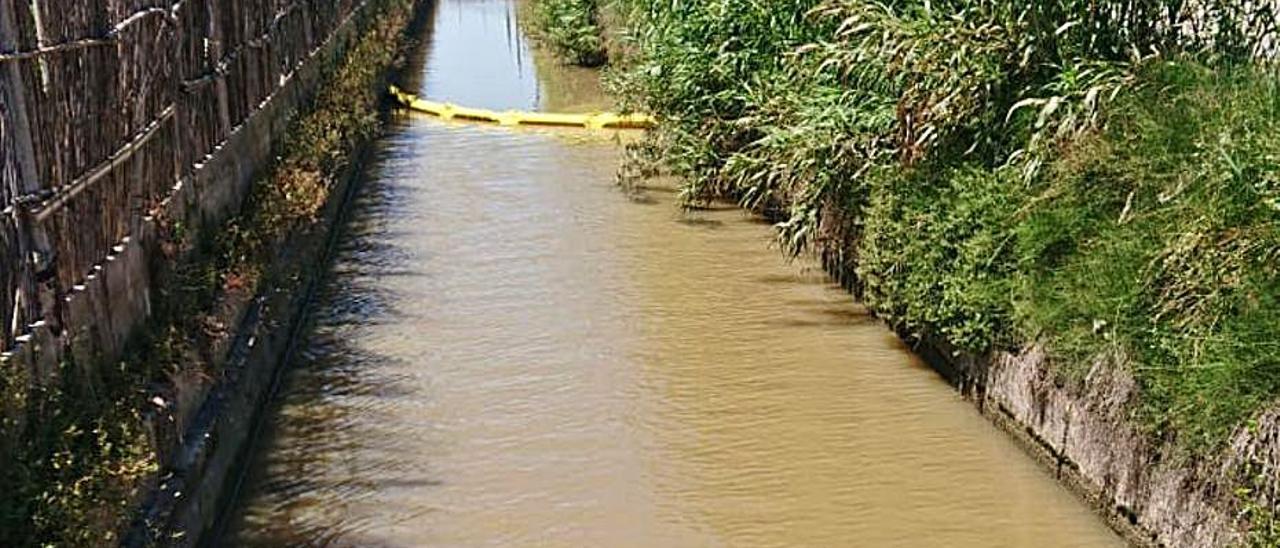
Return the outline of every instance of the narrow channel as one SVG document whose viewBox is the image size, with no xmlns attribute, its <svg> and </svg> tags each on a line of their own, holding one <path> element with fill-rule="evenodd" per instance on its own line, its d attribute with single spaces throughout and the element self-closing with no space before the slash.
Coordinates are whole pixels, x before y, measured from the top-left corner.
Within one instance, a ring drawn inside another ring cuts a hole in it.
<svg viewBox="0 0 1280 548">
<path fill-rule="evenodd" d="M 729 206 L 688 213 L 676 207 L 672 189 L 656 183 L 636 197 L 615 187 L 620 135 L 572 130 L 529 130 L 454 124 L 401 113 L 378 143 L 303 347 L 293 363 L 222 543 L 229 546 L 1122 546 L 1114 534 L 811 263 L 786 261 L 772 246 L 772 228 Z M 496 109 L 591 109 L 605 104 L 592 75 L 561 67 L 535 53 L 518 29 L 516 0 L 437 0 L 409 86 L 425 97 Z"/>
</svg>

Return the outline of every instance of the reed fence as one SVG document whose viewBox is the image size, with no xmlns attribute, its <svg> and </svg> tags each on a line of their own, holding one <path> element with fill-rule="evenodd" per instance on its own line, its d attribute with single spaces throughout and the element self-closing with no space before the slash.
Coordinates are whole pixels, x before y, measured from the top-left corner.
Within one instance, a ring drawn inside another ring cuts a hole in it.
<svg viewBox="0 0 1280 548">
<path fill-rule="evenodd" d="M 35 323 L 43 321 L 56 331 L 67 326 L 59 304 L 166 200 L 175 187 L 208 159 L 362 3 L 355 0 L 0 0 L 0 209 L 0 353 L 13 347 Z"/>
</svg>

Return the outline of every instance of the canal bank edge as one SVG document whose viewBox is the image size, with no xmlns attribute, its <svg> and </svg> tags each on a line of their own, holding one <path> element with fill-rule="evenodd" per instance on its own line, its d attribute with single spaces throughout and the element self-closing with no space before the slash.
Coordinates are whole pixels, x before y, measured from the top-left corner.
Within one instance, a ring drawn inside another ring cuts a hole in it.
<svg viewBox="0 0 1280 548">
<path fill-rule="evenodd" d="M 915 350 L 944 375 L 991 421 L 1014 438 L 1061 482 L 1082 498 L 1128 541 L 1137 546 L 1222 546 L 1247 544 L 1239 531 L 1234 489 L 1251 469 L 1275 470 L 1280 461 L 1280 412 L 1272 409 L 1254 428 L 1236 432 L 1230 443 L 1231 451 L 1223 458 L 1185 463 L 1166 460 L 1162 448 L 1132 423 L 1127 412 L 1138 387 L 1134 379 L 1114 364 L 1096 363 L 1081 388 L 1060 382 L 1043 349 L 1034 345 L 1018 353 L 1000 352 L 988 357 L 953 357 L 951 346 L 939 340 L 914 340 L 903 333 L 904 339 L 915 343 Z"/>
<path fill-rule="evenodd" d="M 209 349 L 221 375 L 209 386 L 198 380 L 176 376 L 168 390 L 170 398 L 156 402 L 167 417 L 152 417 L 153 435 L 161 453 L 162 468 L 123 539 L 123 546 L 194 546 L 208 543 L 216 534 L 229 504 L 236 498 L 245 465 L 279 381 L 306 322 L 306 309 L 329 261 L 334 243 L 372 143 L 372 135 L 362 137 L 353 149 L 344 151 L 347 161 L 333 163 L 334 170 L 321 175 L 329 184 L 318 210 L 303 226 L 270 244 L 263 282 L 253 293 L 229 289 L 219 296 L 210 314 L 235 328 Z M 429 12 L 430 0 L 367 0 L 306 65 L 295 85 L 301 89 L 269 104 L 270 113 L 252 118 L 235 140 L 208 163 L 214 176 L 226 170 L 263 172 L 287 158 L 274 156 L 294 120 L 316 115 L 324 107 L 312 105 L 314 89 L 331 85 L 323 79 L 340 68 L 365 62 L 355 71 L 373 79 L 362 83 L 372 97 L 379 97 L 404 63 L 403 51 Z M 390 46 L 391 60 L 351 58 L 364 40 L 377 40 L 377 25 L 390 26 L 398 41 Z M 381 108 L 377 102 L 360 106 L 366 116 Z M 235 203 L 244 203 L 253 191 L 246 185 Z M 191 208 L 208 202 L 200 197 L 191 197 Z M 266 154 L 239 154 L 247 148 Z M 277 183 L 270 176 L 258 185 Z M 199 257 L 199 261 L 213 262 L 217 257 Z"/>
<path fill-rule="evenodd" d="M 1041 346 L 1032 344 L 1018 352 L 997 351 L 981 357 L 961 350 L 943 338 L 933 334 L 917 335 L 888 324 L 911 349 L 977 407 L 980 413 L 1007 434 L 1061 483 L 1085 502 L 1131 545 L 1142 547 L 1196 547 L 1253 545 L 1242 531 L 1250 517 L 1238 509 L 1241 484 L 1262 490 L 1273 489 L 1277 478 L 1255 477 L 1261 471 L 1280 470 L 1280 408 L 1272 408 L 1250 427 L 1234 433 L 1226 453 L 1207 460 L 1187 461 L 1167 458 L 1165 447 L 1149 438 L 1130 417 L 1131 404 L 1139 386 L 1118 358 L 1094 363 L 1081 386 L 1064 381 Z M 824 269 L 850 293 L 857 295 L 857 282 L 850 267 L 830 250 L 823 257 Z"/>
<path fill-rule="evenodd" d="M 1045 349 L 1034 341 L 1015 351 L 995 351 L 979 355 L 960 351 L 956 341 L 926 329 L 921 333 L 887 318 L 890 327 L 996 425 L 1011 435 L 1063 485 L 1075 492 L 1129 542 L 1139 546 L 1280 546 L 1280 535 L 1280 407 L 1272 400 L 1251 421 L 1231 431 L 1221 451 L 1189 456 L 1157 439 L 1132 415 L 1139 388 L 1132 364 L 1117 356 L 1077 364 L 1088 372 L 1080 381 L 1063 379 L 1061 363 L 1053 363 Z M 861 296 L 860 281 L 856 279 L 857 251 L 841 247 L 843 234 L 836 238 L 812 242 L 830 275 L 855 296 Z M 672 106 L 673 118 L 694 122 L 679 128 L 695 134 L 694 141 L 716 131 L 699 112 L 689 113 Z M 777 222 L 786 221 L 786 214 L 794 197 L 782 190 L 772 197 L 778 200 L 752 208 Z M 608 19 L 618 20 L 618 3 L 597 5 L 587 0 L 545 0 L 550 4 L 571 4 L 576 11 L 602 9 Z M 649 65 L 645 74 L 672 78 L 671 66 L 688 68 L 680 60 Z M 841 226 L 847 220 L 825 207 L 812 226 Z M 706 198 L 742 198 L 710 177 Z M 741 19 L 726 17 L 730 24 L 742 24 L 749 30 L 755 21 L 745 14 Z M 677 94 L 661 96 L 668 106 L 688 97 Z M 646 91 L 632 84 L 619 87 L 643 96 Z M 749 117 L 730 122 L 752 128 Z M 623 17 L 613 25 L 624 28 L 631 24 Z M 765 161 L 785 161 L 786 157 L 766 156 Z M 688 157 L 675 159 L 701 166 Z M 679 35 L 697 42 L 696 34 Z M 724 151 L 700 141 L 713 152 Z M 673 88 L 655 77 L 661 88 Z M 668 158 L 643 158 L 665 162 Z"/>
</svg>

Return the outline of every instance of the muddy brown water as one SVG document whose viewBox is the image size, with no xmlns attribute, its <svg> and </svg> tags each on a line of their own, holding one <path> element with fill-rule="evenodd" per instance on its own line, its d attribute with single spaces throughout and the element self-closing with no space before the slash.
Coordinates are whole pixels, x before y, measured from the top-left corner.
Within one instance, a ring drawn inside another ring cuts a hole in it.
<svg viewBox="0 0 1280 548">
<path fill-rule="evenodd" d="M 634 197 L 613 184 L 620 152 L 615 135 L 568 130 L 523 130 L 450 124 L 415 115 L 398 115 L 379 144 L 340 241 L 335 264 L 313 313 L 313 327 L 290 371 L 222 542 L 230 546 L 1119 546 L 1121 541 L 810 262 L 787 262 L 771 245 L 771 228 L 730 207 L 689 213 L 676 208 L 672 188 L 657 182 Z M 425 37 L 415 85 L 422 96 L 490 108 L 574 110 L 605 105 L 591 74 L 556 66 L 532 52 L 517 26 L 511 0 L 439 0 Z"/>
</svg>

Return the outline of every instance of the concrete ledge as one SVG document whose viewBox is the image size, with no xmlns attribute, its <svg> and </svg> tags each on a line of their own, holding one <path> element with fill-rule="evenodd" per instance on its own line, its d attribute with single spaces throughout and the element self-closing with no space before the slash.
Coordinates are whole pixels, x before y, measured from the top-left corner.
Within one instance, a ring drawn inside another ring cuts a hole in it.
<svg viewBox="0 0 1280 548">
<path fill-rule="evenodd" d="M 289 236 L 287 245 L 281 246 L 274 264 L 307 265 L 296 275 L 264 286 L 251 298 L 233 304 L 229 315 L 238 318 L 232 339 L 215 353 L 226 355 L 221 377 L 214 385 L 195 388 L 197 394 L 186 399 L 199 403 L 198 410 L 186 410 L 186 419 L 179 418 L 161 428 L 177 433 L 182 442 L 166 460 L 165 468 L 123 544 L 127 546 L 198 546 L 212 533 L 216 534 L 228 503 L 236 497 L 243 465 L 261 426 L 263 412 L 268 406 L 305 323 L 306 310 L 323 275 L 350 198 L 355 191 L 367 151 L 366 146 L 352 156 L 356 159 L 342 173 L 334 175 L 334 186 L 320 217 L 305 229 Z M 329 47 L 343 49 L 374 14 L 367 14 L 340 31 L 344 34 Z M 245 164 L 233 158 L 219 169 L 230 170 L 229 176 L 239 173 Z M 250 189 L 246 186 L 238 197 L 228 193 L 218 198 L 200 198 L 200 202 L 241 199 Z M 206 222 L 222 213 L 214 209 L 205 211 Z M 334 50 L 324 62 L 331 64 L 341 58 Z M 382 90 L 391 69 L 376 86 Z M 254 131 L 269 132 L 270 128 L 260 127 Z M 426 2 L 416 4 L 419 13 Z M 315 67 L 316 77 L 322 68 Z"/>
<path fill-rule="evenodd" d="M 185 388 L 178 387 L 166 407 L 151 418 L 157 447 L 171 446 L 173 452 L 160 458 L 163 470 L 122 544 L 140 548 L 144 545 L 198 545 L 219 523 L 221 510 L 237 495 L 240 466 L 257 433 L 261 419 L 304 323 L 306 308 L 321 278 L 336 234 L 364 163 L 364 148 L 353 155 L 355 161 L 333 177 L 334 186 L 318 220 L 288 237 L 287 245 L 281 246 L 273 264 L 304 265 L 299 273 L 262 287 L 255 297 L 232 298 L 221 315 L 236 319 L 233 337 L 213 351 L 223 372 L 219 379 L 201 379 Z M 249 140 L 219 150 L 220 160 L 210 160 L 190 191 L 182 194 L 170 207 L 189 207 L 194 221 L 211 228 L 235 210 L 222 208 L 243 201 L 257 177 L 256 161 L 273 162 L 272 147 L 251 141 L 255 138 L 279 138 L 297 104 L 311 98 L 305 83 L 317 84 L 325 66 L 335 64 L 374 14 L 362 13 L 348 20 L 295 81 L 299 87 L 283 96 L 278 106 L 265 105 L 260 111 L 265 117 L 253 119 L 237 131 Z M 242 182 L 241 187 L 219 182 L 219 178 L 232 178 Z"/>
<path fill-rule="evenodd" d="M 1151 441 L 1129 417 L 1139 387 L 1119 362 L 1099 361 L 1080 387 L 1059 381 L 1042 349 L 1034 346 L 1017 353 L 1000 352 L 984 358 L 958 354 L 952 346 L 936 338 L 916 339 L 900 333 L 931 366 L 955 385 L 994 424 L 1017 440 L 1027 453 L 1049 470 L 1060 482 L 1087 502 L 1114 530 L 1135 546 L 1201 547 L 1239 545 L 1245 525 L 1237 517 L 1233 485 L 1241 465 L 1248 462 L 1267 470 L 1280 470 L 1280 408 L 1265 415 L 1258 430 L 1243 429 L 1234 436 L 1230 452 L 1205 462 L 1173 462 L 1163 457 L 1163 447 Z"/>
<path fill-rule="evenodd" d="M 1253 493 L 1255 503 L 1274 512 L 1280 504 L 1280 405 L 1263 414 L 1253 426 L 1241 428 L 1233 435 L 1224 453 L 1204 461 L 1174 462 L 1129 416 L 1136 401 L 1138 385 L 1123 363 L 1115 359 L 1095 362 L 1083 383 L 1075 386 L 1059 379 L 1043 349 L 1034 345 L 1017 352 L 997 352 L 983 357 L 965 353 L 936 335 L 919 336 L 897 329 L 899 337 L 978 408 L 981 413 L 1016 440 L 1027 453 L 1094 509 L 1115 531 L 1135 546 L 1201 547 L 1239 545 L 1248 526 L 1240 517 L 1235 489 L 1241 485 L 1242 470 L 1252 469 L 1270 481 Z M 859 282 L 847 262 L 853 260 L 833 248 L 822 252 L 823 266 L 848 292 L 859 294 Z"/>
</svg>

